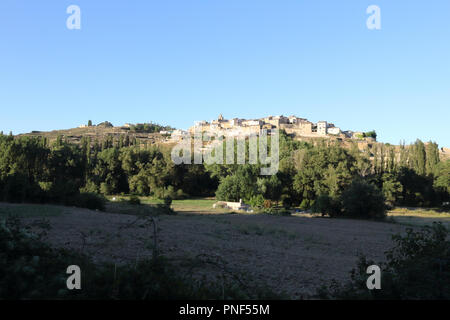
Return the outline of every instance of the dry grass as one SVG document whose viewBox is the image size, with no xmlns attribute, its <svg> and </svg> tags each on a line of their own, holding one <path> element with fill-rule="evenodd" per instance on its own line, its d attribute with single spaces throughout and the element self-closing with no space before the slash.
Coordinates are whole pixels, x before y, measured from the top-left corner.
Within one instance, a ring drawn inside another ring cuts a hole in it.
<svg viewBox="0 0 450 320">
<path fill-rule="evenodd" d="M 405 225 L 414 226 L 421 226 L 430 225 L 434 222 L 440 222 L 448 228 L 450 228 L 450 213 L 442 212 L 437 211 L 432 209 L 414 208 L 396 208 L 388 212 L 388 216 L 392 218 L 395 222 Z"/>
<path fill-rule="evenodd" d="M 266 283 L 277 292 L 286 292 L 291 298 L 300 298 L 314 293 L 317 287 L 334 279 L 343 281 L 348 279 L 350 270 L 354 267 L 359 253 L 365 253 L 369 258 L 380 260 L 384 258 L 384 252 L 392 246 L 391 235 L 405 230 L 405 226 L 390 223 L 300 216 L 276 216 L 261 214 L 232 214 L 215 212 L 210 206 L 213 199 L 205 200 L 186 200 L 174 204 L 175 208 L 179 207 L 178 215 L 162 216 L 157 217 L 158 237 L 158 247 L 166 256 L 182 266 L 188 261 L 195 261 L 200 257 L 221 260 L 231 272 L 251 274 L 255 281 Z M 132 262 L 152 255 L 153 232 L 136 221 L 136 217 L 131 214 L 119 214 L 64 207 L 68 214 L 48 217 L 52 228 L 49 233 L 49 241 L 56 246 L 75 248 L 93 254 L 96 260 L 110 260 L 118 262 Z M 219 269 L 203 265 L 192 272 L 215 277 L 222 273 Z"/>
</svg>

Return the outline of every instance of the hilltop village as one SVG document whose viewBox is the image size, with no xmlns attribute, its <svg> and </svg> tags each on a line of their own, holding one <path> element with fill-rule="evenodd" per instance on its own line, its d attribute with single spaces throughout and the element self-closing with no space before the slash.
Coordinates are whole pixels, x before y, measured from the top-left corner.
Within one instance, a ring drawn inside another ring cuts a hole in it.
<svg viewBox="0 0 450 320">
<path fill-rule="evenodd" d="M 59 136 L 69 142 L 80 144 L 85 137 L 93 143 L 97 142 L 102 144 L 131 145 L 149 146 L 154 145 L 165 145 L 169 146 L 179 141 L 187 134 L 200 131 L 225 136 L 245 137 L 262 129 L 271 130 L 277 128 L 284 131 L 296 139 L 311 142 L 317 139 L 326 139 L 332 141 L 339 141 L 343 147 L 349 147 L 356 144 L 361 151 L 366 150 L 368 146 L 373 145 L 376 141 L 377 136 L 375 131 L 365 132 L 360 132 L 348 130 L 342 130 L 333 124 L 326 121 L 320 121 L 316 123 L 311 122 L 306 119 L 293 116 L 270 116 L 258 119 L 245 119 L 235 118 L 228 120 L 221 115 L 216 119 L 209 122 L 205 121 L 200 121 L 187 130 L 176 129 L 170 126 L 164 126 L 153 123 L 143 123 L 133 124 L 127 123 L 121 126 L 115 126 L 107 121 L 94 125 L 91 121 L 76 128 L 50 131 L 51 132 L 34 131 L 16 136 L 43 136 L 50 142 L 55 142 Z M 440 159 L 450 159 L 450 148 L 440 147 Z"/>
<path fill-rule="evenodd" d="M 278 116 L 269 116 L 264 118 L 247 120 L 238 118 L 226 119 L 221 114 L 217 119 L 210 122 L 204 121 L 199 121 L 189 129 L 189 134 L 199 130 L 203 132 L 207 132 L 220 135 L 241 137 L 260 132 L 260 130 L 266 129 L 269 133 L 272 129 L 284 130 L 288 134 L 298 137 L 307 137 L 311 138 L 326 137 L 333 137 L 343 139 L 362 139 L 366 138 L 376 141 L 376 136 L 375 132 L 370 133 L 354 132 L 349 130 L 344 131 L 337 127 L 332 123 L 325 121 L 320 121 L 316 123 L 311 122 L 304 118 L 300 118 L 294 115 L 287 117 L 282 115 Z M 172 134 L 172 138 L 175 139 L 184 132 L 176 131 L 166 131 L 160 133 Z"/>
</svg>

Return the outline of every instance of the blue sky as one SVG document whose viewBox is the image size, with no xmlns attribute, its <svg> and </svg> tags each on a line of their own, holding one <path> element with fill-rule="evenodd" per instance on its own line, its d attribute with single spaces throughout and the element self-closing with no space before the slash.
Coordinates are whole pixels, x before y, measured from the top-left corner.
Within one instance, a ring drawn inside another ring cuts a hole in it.
<svg viewBox="0 0 450 320">
<path fill-rule="evenodd" d="M 437 141 L 441 146 L 450 146 L 450 1 L 312 0 L 121 0 L 114 1 L 86 0 L 57 1 L 1 0 L 0 8 L 0 131 L 17 133 L 75 127 L 91 119 L 95 123 L 107 120 L 115 125 L 151 121 L 186 129 L 197 120 L 212 120 L 222 113 L 227 118 L 237 117 L 254 118 L 269 115 L 297 115 L 313 121 L 327 120 L 344 129 L 377 131 L 379 140 L 396 144 L 403 139 L 408 143 L 417 139 Z M 66 8 L 73 3 L 81 8 L 81 30 L 67 30 L 66 25 Z M 381 8 L 381 30 L 368 30 L 366 8 L 373 3 Z"/>
</svg>

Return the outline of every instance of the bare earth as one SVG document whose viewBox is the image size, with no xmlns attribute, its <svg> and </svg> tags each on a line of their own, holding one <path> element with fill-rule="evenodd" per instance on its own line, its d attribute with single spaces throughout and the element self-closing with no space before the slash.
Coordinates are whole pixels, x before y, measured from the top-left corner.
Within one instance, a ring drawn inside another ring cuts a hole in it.
<svg viewBox="0 0 450 320">
<path fill-rule="evenodd" d="M 200 255 L 225 262 L 227 270 L 249 273 L 257 282 L 262 281 L 278 292 L 284 292 L 293 298 L 301 298 L 314 293 L 317 287 L 333 279 L 344 281 L 349 279 L 349 272 L 355 265 L 358 253 L 362 253 L 378 262 L 383 259 L 385 251 L 392 246 L 391 235 L 405 230 L 404 226 L 382 222 L 304 217 L 296 215 L 288 217 L 280 216 L 237 214 L 191 214 L 181 213 L 174 216 L 161 216 L 157 218 L 158 228 L 158 247 L 168 257 L 179 261 L 187 261 Z M 64 208 L 63 215 L 47 218 L 52 226 L 48 236 L 51 243 L 57 246 L 70 247 L 93 254 L 96 260 L 112 260 L 118 263 L 134 261 L 152 255 L 153 227 L 143 227 L 141 220 L 137 221 L 135 216 L 100 212 L 74 208 Z M 210 272 L 222 272 L 212 268 Z"/>
</svg>

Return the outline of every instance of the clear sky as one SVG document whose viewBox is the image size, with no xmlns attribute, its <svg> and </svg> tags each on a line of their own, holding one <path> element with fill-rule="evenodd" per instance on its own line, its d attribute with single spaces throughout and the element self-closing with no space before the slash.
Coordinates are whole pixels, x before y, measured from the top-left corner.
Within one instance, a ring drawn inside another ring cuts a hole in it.
<svg viewBox="0 0 450 320">
<path fill-rule="evenodd" d="M 215 119 L 220 112 L 226 117 L 258 118 L 268 115 L 297 115 L 313 121 L 327 120 L 344 129 L 367 131 L 376 129 L 380 141 L 396 143 L 403 139 L 408 143 L 417 139 L 437 141 L 440 146 L 450 146 L 450 1 L 446 0 L 214 0 L 69 0 L 0 0 L 0 130 L 16 134 L 36 130 L 49 130 L 75 127 L 91 119 L 95 124 L 107 120 L 115 125 L 150 121 L 182 128 L 190 127 L 194 121 Z M 66 8 L 73 3 L 81 8 L 81 30 L 68 30 Z M 368 5 L 378 5 L 381 10 L 381 30 L 369 30 L 366 26 Z"/>
</svg>

